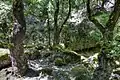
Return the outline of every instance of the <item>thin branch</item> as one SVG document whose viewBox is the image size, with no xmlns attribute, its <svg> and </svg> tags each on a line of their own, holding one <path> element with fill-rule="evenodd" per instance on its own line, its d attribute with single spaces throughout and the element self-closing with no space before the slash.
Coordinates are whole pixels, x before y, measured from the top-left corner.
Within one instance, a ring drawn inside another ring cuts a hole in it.
<svg viewBox="0 0 120 80">
<path fill-rule="evenodd" d="M 71 0 L 69 0 L 69 10 L 68 14 L 66 18 L 62 24 L 60 28 L 59 33 L 59 35 L 64 27 L 64 25 L 67 21 L 68 20 L 71 13 Z"/>
<path fill-rule="evenodd" d="M 105 2 L 107 1 L 103 0 L 102 3 L 101 7 L 104 8 Z"/>
</svg>

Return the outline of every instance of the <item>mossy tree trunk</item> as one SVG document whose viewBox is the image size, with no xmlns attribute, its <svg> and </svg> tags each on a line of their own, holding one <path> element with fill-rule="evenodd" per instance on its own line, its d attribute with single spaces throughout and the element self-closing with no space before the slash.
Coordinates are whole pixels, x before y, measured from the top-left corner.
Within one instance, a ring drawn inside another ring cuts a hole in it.
<svg viewBox="0 0 120 80">
<path fill-rule="evenodd" d="M 16 66 L 18 69 L 18 73 L 22 76 L 24 75 L 27 70 L 28 66 L 27 64 L 27 60 L 25 56 L 24 51 L 23 42 L 25 38 L 26 23 L 25 21 L 23 9 L 24 9 L 23 1 L 21 0 L 13 0 L 13 33 L 11 38 L 11 42 L 13 45 L 10 49 L 10 53 L 15 62 L 13 63 L 17 63 L 13 65 Z"/>
<path fill-rule="evenodd" d="M 98 20 L 96 20 L 92 14 L 90 7 L 90 0 L 87 0 L 87 11 L 89 20 L 95 24 L 96 26 L 101 32 L 103 36 L 103 39 L 102 39 L 104 43 L 103 44 L 102 46 L 101 44 L 101 51 L 99 55 L 98 56 L 98 65 L 99 65 L 94 72 L 93 77 L 93 79 L 91 80 L 109 80 L 111 74 L 113 70 L 112 63 L 111 65 L 112 59 L 113 58 L 109 57 L 108 56 L 110 52 L 107 51 L 108 45 L 109 44 L 111 43 L 108 43 L 113 41 L 113 32 L 116 24 L 120 16 L 120 0 L 116 0 L 115 2 L 114 9 L 109 17 L 109 19 L 107 23 L 106 22 L 106 26 L 104 26 L 101 24 L 100 24 Z"/>
</svg>

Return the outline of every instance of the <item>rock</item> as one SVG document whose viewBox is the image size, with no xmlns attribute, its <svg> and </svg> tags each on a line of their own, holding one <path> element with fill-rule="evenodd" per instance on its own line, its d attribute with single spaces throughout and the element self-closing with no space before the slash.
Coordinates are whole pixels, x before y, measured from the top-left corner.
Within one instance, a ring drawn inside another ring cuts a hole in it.
<svg viewBox="0 0 120 80">
<path fill-rule="evenodd" d="M 8 55 L 9 53 L 10 55 L 9 49 L 6 49 L 0 48 L 0 69 L 5 68 L 3 67 L 7 67 L 11 64 L 10 59 Z"/>
<path fill-rule="evenodd" d="M 2 69 L 0 72 L 0 80 L 6 80 L 6 69 Z"/>
<path fill-rule="evenodd" d="M 82 66 L 78 66 L 73 68 L 72 67 L 71 74 L 73 77 L 76 77 L 75 80 L 90 80 L 90 76 L 89 72 L 86 67 Z"/>
</svg>

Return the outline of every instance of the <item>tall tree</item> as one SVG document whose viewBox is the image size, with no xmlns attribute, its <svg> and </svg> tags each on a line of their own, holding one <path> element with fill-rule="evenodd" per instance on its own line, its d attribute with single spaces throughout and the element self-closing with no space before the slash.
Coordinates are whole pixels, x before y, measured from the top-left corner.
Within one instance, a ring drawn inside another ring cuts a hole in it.
<svg viewBox="0 0 120 80">
<path fill-rule="evenodd" d="M 120 16 L 120 0 L 115 0 L 115 2 L 114 9 L 109 17 L 109 19 L 105 26 L 104 26 L 101 24 L 100 24 L 98 20 L 94 18 L 94 15 L 93 17 L 92 12 L 90 8 L 90 0 L 87 0 L 87 11 L 89 20 L 95 24 L 96 26 L 101 32 L 103 36 L 103 39 L 104 43 L 102 44 L 106 45 L 109 43 L 107 42 L 112 42 L 113 40 L 113 31 L 118 20 Z M 112 58 L 110 57 L 108 57 L 108 56 L 110 52 L 107 51 L 107 48 L 102 48 L 105 46 L 102 46 L 101 52 L 98 57 L 98 65 L 99 65 L 96 69 L 94 73 L 93 78 L 92 80 L 109 80 L 109 78 L 113 70 L 111 63 L 112 62 Z"/>
<path fill-rule="evenodd" d="M 10 51 L 11 55 L 15 62 L 13 63 L 17 63 L 13 65 L 16 66 L 18 68 L 18 72 L 20 75 L 24 75 L 28 67 L 27 63 L 27 59 L 25 58 L 24 51 L 23 43 L 25 36 L 26 26 L 26 22 L 25 21 L 23 9 L 24 9 L 23 0 L 13 0 L 13 34 L 11 38 L 11 42 L 13 45 L 10 49 Z"/>
</svg>

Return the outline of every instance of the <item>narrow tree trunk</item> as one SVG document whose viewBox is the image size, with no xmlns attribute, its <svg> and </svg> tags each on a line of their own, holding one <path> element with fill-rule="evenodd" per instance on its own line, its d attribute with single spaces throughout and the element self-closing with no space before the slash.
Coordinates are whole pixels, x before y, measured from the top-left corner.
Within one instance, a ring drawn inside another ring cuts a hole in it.
<svg viewBox="0 0 120 80">
<path fill-rule="evenodd" d="M 23 42 L 25 37 L 26 23 L 25 21 L 23 9 L 24 9 L 23 5 L 23 1 L 21 0 L 13 0 L 13 22 L 14 20 L 13 25 L 13 34 L 11 40 L 12 45 L 13 43 L 13 47 L 10 48 L 10 51 L 11 55 L 13 58 L 15 62 L 13 63 L 17 63 L 13 65 L 16 66 L 18 70 L 18 72 L 21 76 L 24 75 L 28 67 L 27 63 L 27 59 L 25 58 L 24 51 Z"/>
<path fill-rule="evenodd" d="M 57 18 L 58 20 L 59 7 L 59 0 L 56 2 L 56 9 L 54 17 L 54 29 L 55 27 L 54 31 L 55 29 L 54 34 L 54 45 L 58 45 L 60 41 L 60 36 L 61 32 L 64 27 L 65 24 L 69 18 L 69 17 L 71 13 L 71 6 L 72 8 L 71 4 L 71 0 L 68 1 L 69 5 L 69 10 L 67 15 L 65 19 L 61 25 L 62 26 L 58 26 L 57 22 L 58 22 Z"/>
<path fill-rule="evenodd" d="M 51 34 L 50 32 L 51 32 L 49 19 L 49 14 L 47 10 L 47 14 L 48 20 L 47 20 L 48 32 L 48 43 L 50 48 L 51 46 L 51 36 L 50 38 Z"/>
<path fill-rule="evenodd" d="M 58 34 L 59 28 L 57 22 L 58 22 L 58 18 L 59 8 L 59 0 L 56 0 L 56 9 L 54 15 L 54 39 L 53 44 L 55 47 L 58 43 L 59 45 L 59 32 Z"/>
<path fill-rule="evenodd" d="M 60 28 L 58 34 L 59 32 L 59 37 L 62 30 L 63 29 L 65 24 L 69 18 L 69 17 L 71 14 L 71 6 L 72 8 L 71 4 L 71 0 L 69 0 L 68 4 L 69 2 L 69 10 L 67 15 L 65 19 Z"/>
</svg>

